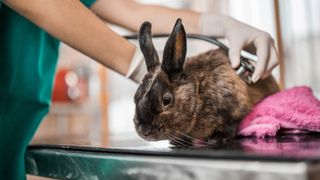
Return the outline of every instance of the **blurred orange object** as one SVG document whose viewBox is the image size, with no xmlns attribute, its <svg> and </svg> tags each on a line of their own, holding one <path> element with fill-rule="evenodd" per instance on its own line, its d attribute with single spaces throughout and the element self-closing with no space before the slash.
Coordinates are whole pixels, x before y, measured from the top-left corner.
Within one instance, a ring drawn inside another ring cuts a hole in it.
<svg viewBox="0 0 320 180">
<path fill-rule="evenodd" d="M 78 75 L 72 70 L 64 68 L 59 68 L 55 79 L 53 94 L 52 99 L 53 102 L 73 102 L 80 103 L 84 101 L 87 98 L 88 94 L 88 84 L 87 80 L 82 78 Z"/>
</svg>

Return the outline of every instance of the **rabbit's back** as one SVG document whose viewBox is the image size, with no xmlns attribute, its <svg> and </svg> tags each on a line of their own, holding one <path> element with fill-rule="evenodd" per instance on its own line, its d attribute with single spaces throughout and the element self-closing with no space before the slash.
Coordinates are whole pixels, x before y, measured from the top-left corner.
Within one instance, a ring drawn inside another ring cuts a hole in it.
<svg viewBox="0 0 320 180">
<path fill-rule="evenodd" d="M 229 60 L 227 55 L 224 51 L 220 49 L 211 50 L 197 56 L 189 58 L 185 65 L 185 74 L 190 80 L 202 82 L 200 87 L 206 89 L 207 86 L 209 93 L 211 88 L 218 90 L 221 88 L 226 91 L 233 89 L 234 92 L 240 96 L 244 94 L 248 98 L 241 98 L 248 100 L 250 104 L 254 104 L 263 98 L 278 91 L 279 91 L 279 87 L 273 76 L 269 76 L 268 78 L 259 80 L 257 83 L 249 85 L 245 83 L 241 78 L 236 75 L 235 71 L 230 65 Z"/>
<path fill-rule="evenodd" d="M 238 77 L 232 68 L 229 63 L 228 57 L 224 51 L 220 49 L 217 50 L 212 50 L 194 57 L 189 58 L 185 65 L 185 75 L 188 80 L 196 84 L 198 92 L 198 101 L 202 104 L 197 119 L 198 121 L 194 130 L 191 134 L 196 137 L 213 136 L 220 134 L 223 136 L 233 136 L 240 121 L 250 110 L 252 108 L 253 104 L 260 100 L 264 97 L 278 91 L 278 87 L 272 76 L 264 80 L 262 80 L 253 85 L 247 85 L 243 80 Z"/>
</svg>

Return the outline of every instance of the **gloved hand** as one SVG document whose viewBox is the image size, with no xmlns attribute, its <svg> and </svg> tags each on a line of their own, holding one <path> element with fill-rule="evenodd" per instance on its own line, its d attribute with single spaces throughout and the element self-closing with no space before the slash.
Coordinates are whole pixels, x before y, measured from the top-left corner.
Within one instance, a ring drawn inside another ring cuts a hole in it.
<svg viewBox="0 0 320 180">
<path fill-rule="evenodd" d="M 273 68 L 277 66 L 279 61 L 277 52 L 275 46 L 274 41 L 270 35 L 270 34 L 238 21 L 230 17 L 226 16 L 217 15 L 209 14 L 201 14 L 199 23 L 200 33 L 217 37 L 224 37 L 228 40 L 230 44 L 229 53 L 229 57 L 233 68 L 239 67 L 240 61 L 240 53 L 242 49 L 248 49 L 252 51 L 256 51 L 258 59 L 257 63 L 255 65 L 255 71 L 252 76 L 253 82 L 257 82 L 260 78 L 265 78 L 270 75 Z"/>
<path fill-rule="evenodd" d="M 126 75 L 126 77 L 140 84 L 141 83 L 143 78 L 147 72 L 147 68 L 145 63 L 144 61 L 144 57 L 140 49 L 137 47 L 131 61 L 128 71 Z"/>
<path fill-rule="evenodd" d="M 148 73 L 144 57 L 139 47 L 137 47 L 131 61 L 126 77 L 140 84 L 141 84 L 142 81 L 145 75 Z M 158 50 L 156 49 L 158 54 L 160 63 L 162 62 L 163 52 L 164 51 Z"/>
</svg>

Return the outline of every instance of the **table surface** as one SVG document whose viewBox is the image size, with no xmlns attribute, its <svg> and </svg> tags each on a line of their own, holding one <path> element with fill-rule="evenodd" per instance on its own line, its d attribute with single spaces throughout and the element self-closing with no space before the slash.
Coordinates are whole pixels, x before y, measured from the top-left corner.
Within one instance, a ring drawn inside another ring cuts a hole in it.
<svg viewBox="0 0 320 180">
<path fill-rule="evenodd" d="M 220 146 L 190 146 L 176 147 L 166 143 L 162 143 L 145 146 L 140 146 L 139 143 L 131 143 L 130 145 L 112 146 L 108 147 L 83 145 L 74 143 L 37 144 L 33 144 L 29 146 L 26 157 L 28 173 L 30 174 L 56 178 L 87 179 L 102 179 L 106 178 L 111 179 L 135 179 L 148 178 L 152 173 L 152 179 L 163 179 L 164 174 L 173 176 L 166 179 L 185 178 L 183 174 L 187 172 L 197 179 L 205 179 L 209 177 L 216 178 L 228 174 L 227 179 L 246 179 L 251 176 L 255 179 L 263 179 L 267 177 L 290 179 L 316 179 L 320 177 L 319 173 L 320 171 L 319 161 L 320 157 L 320 134 L 305 134 L 303 135 L 280 135 L 274 138 L 259 139 L 257 138 L 238 138 L 231 142 Z"/>
<path fill-rule="evenodd" d="M 276 137 L 270 137 L 263 139 L 251 137 L 247 138 L 238 138 L 225 144 L 215 145 L 206 145 L 203 143 L 194 144 L 190 145 L 191 144 L 181 141 L 179 148 L 166 141 L 144 145 L 142 145 L 143 140 L 139 139 L 133 140 L 129 142 L 120 144 L 112 144 L 108 146 L 94 145 L 89 145 L 73 142 L 60 142 L 58 141 L 47 144 L 43 142 L 35 142 L 30 145 L 29 149 L 38 149 L 42 148 L 55 149 L 78 150 L 86 152 L 99 152 L 126 153 L 158 155 L 177 156 L 185 156 L 213 158 L 234 159 L 234 158 L 241 159 L 273 160 L 276 161 L 320 161 L 320 134 L 314 134 L 290 135 L 280 135 Z"/>
</svg>

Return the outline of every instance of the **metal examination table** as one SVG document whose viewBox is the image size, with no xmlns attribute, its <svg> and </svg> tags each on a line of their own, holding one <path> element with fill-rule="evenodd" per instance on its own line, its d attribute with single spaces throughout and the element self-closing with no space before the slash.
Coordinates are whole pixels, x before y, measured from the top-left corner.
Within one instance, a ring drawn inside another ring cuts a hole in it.
<svg viewBox="0 0 320 180">
<path fill-rule="evenodd" d="M 268 180 L 271 179 L 291 180 L 320 179 L 320 135 L 314 134 L 307 134 L 305 135 L 283 135 L 276 138 L 261 139 L 251 138 L 240 138 L 231 143 L 220 147 L 203 147 L 199 148 L 191 147 L 175 148 L 167 146 L 159 147 L 141 147 L 137 146 L 123 147 L 96 147 L 76 145 L 46 145 L 42 144 L 30 145 L 26 154 L 26 164 L 28 174 L 59 179 L 148 179 L 162 180 L 167 179 L 181 179 L 185 180 L 192 179 L 239 179 L 243 180 L 258 179 Z"/>
</svg>

